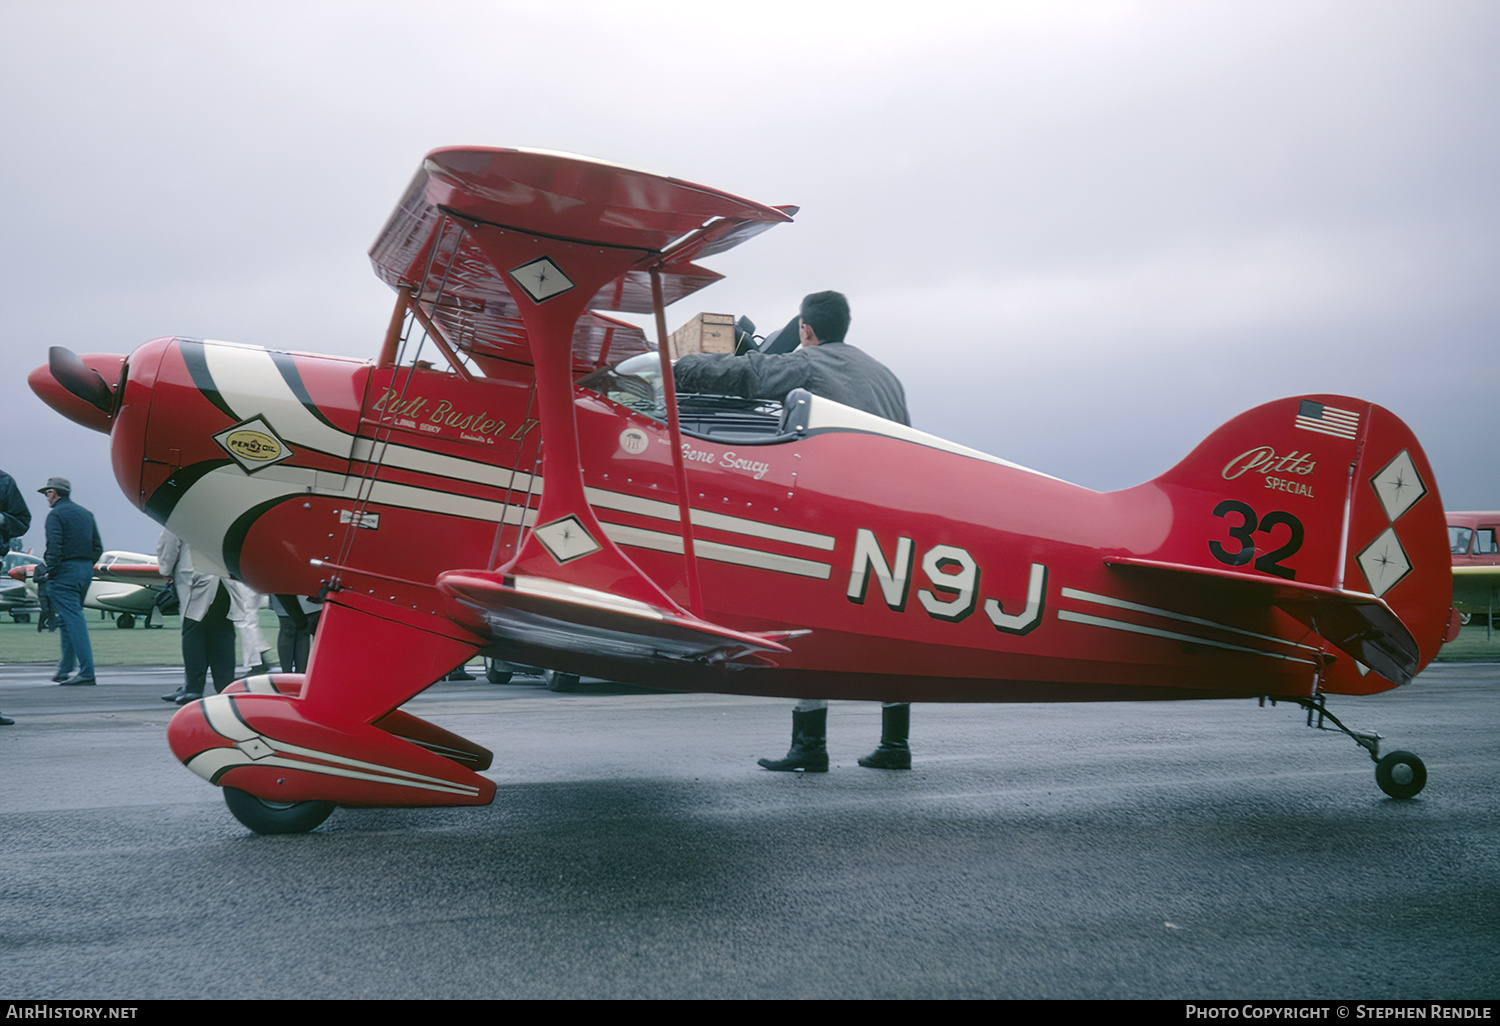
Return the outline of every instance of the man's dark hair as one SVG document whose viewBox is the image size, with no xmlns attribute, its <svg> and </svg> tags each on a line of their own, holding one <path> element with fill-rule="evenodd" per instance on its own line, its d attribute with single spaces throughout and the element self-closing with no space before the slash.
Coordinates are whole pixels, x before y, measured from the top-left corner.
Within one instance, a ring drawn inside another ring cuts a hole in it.
<svg viewBox="0 0 1500 1026">
<path fill-rule="evenodd" d="M 811 327 L 821 343 L 839 343 L 843 342 L 851 321 L 850 307 L 846 298 L 842 293 L 834 291 L 824 291 L 805 296 L 800 309 L 801 320 Z"/>
</svg>

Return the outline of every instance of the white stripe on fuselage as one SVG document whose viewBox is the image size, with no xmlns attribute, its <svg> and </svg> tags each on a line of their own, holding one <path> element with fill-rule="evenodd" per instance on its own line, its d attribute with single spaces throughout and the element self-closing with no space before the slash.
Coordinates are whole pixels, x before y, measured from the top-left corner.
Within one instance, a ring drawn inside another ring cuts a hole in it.
<svg viewBox="0 0 1500 1026">
<path fill-rule="evenodd" d="M 260 414 L 296 452 L 297 444 L 345 458 L 349 456 L 353 436 L 323 422 L 306 407 L 282 375 L 269 350 L 214 341 L 205 341 L 202 345 L 206 365 L 221 396 L 243 420 Z"/>
<path fill-rule="evenodd" d="M 267 501 L 312 496 L 339 499 L 359 508 L 366 503 L 509 524 L 531 524 L 535 516 L 523 497 L 541 494 L 541 478 L 478 461 L 354 435 L 328 425 L 308 409 L 286 381 L 268 349 L 207 340 L 202 345 L 206 364 L 221 396 L 242 419 L 261 415 L 292 450 L 309 449 L 380 467 L 390 467 L 453 481 L 511 490 L 516 501 L 501 502 L 448 491 L 286 465 L 269 467 L 249 476 L 236 465 L 226 465 L 201 477 L 177 502 L 165 526 L 192 542 L 206 572 L 228 574 L 221 562 L 227 529 L 246 511 Z M 701 509 L 690 509 L 691 522 L 699 527 L 824 551 L 834 550 L 835 537 Z M 831 575 L 826 563 L 699 539 L 696 548 L 702 558 L 822 579 Z M 677 504 L 598 488 L 585 489 L 592 506 L 672 522 L 680 520 Z M 681 553 L 681 537 L 618 524 L 604 525 L 618 544 Z M 213 535 L 202 537 L 206 525 Z"/>
</svg>

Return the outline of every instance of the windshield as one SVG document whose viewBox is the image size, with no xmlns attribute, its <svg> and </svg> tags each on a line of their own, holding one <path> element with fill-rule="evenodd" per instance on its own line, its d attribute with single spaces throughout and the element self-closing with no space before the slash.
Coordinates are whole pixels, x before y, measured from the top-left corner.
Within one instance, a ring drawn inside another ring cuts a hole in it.
<svg viewBox="0 0 1500 1026">
<path fill-rule="evenodd" d="M 1450 552 L 1454 555 L 1467 555 L 1473 531 L 1465 527 L 1449 526 L 1448 531 L 1450 542 Z"/>
<path fill-rule="evenodd" d="M 659 357 L 654 353 L 638 354 L 611 367 L 602 368 L 579 379 L 576 384 L 602 395 L 614 402 L 660 420 L 665 420 L 665 399 L 662 387 Z"/>
</svg>

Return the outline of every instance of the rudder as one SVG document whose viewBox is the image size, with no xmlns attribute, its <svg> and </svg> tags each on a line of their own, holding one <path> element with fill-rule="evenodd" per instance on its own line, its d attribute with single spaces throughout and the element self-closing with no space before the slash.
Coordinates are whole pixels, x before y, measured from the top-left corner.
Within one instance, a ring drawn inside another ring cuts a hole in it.
<svg viewBox="0 0 1500 1026">
<path fill-rule="evenodd" d="M 1389 410 L 1362 400 L 1332 394 L 1284 398 L 1245 412 L 1213 432 L 1185 459 L 1151 483 L 1170 495 L 1174 517 L 1170 538 L 1156 558 L 1192 566 L 1375 596 L 1385 602 L 1410 632 L 1419 650 L 1418 669 L 1431 661 L 1446 638 L 1450 616 L 1452 577 L 1443 509 L 1431 467 L 1410 429 Z M 1381 686 L 1364 687 L 1342 667 L 1328 690 L 1384 690 Z"/>
</svg>

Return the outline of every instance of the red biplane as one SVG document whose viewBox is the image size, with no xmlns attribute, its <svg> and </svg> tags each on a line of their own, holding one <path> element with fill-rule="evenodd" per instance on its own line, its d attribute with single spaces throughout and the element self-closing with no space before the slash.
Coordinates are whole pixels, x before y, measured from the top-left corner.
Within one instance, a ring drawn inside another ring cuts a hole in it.
<svg viewBox="0 0 1500 1026">
<path fill-rule="evenodd" d="M 429 154 L 370 252 L 376 271 L 398 294 L 379 358 L 361 361 L 185 338 L 157 338 L 124 357 L 54 351 L 30 384 L 58 412 L 111 436 L 115 474 L 126 494 L 209 563 L 266 593 L 322 594 L 326 601 L 307 674 L 254 677 L 178 712 L 168 732 L 172 749 L 195 773 L 223 788 L 234 814 L 257 832 L 310 830 L 336 806 L 482 805 L 493 799 L 489 752 L 398 707 L 475 655 L 694 692 L 897 701 L 1099 701 L 1268 696 L 1298 702 L 1366 747 L 1386 793 L 1409 798 L 1426 780 L 1421 760 L 1346 729 L 1323 707 L 1326 694 L 1371 694 L 1409 682 L 1450 633 L 1451 574 L 1443 513 L 1430 465 L 1409 429 L 1385 408 L 1334 394 L 1279 399 L 1234 418 L 1158 479 L 1125 491 L 1098 493 L 797 390 L 778 403 L 675 395 L 666 354 L 664 307 L 718 278 L 697 263 L 791 217 L 796 208 L 769 207 L 682 181 L 579 158 L 507 149 L 441 149 Z M 595 311 L 655 312 L 657 345 L 637 328 Z M 653 349 L 656 374 L 629 373 Z"/>
</svg>

